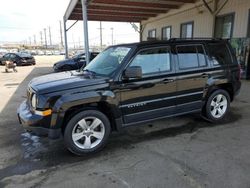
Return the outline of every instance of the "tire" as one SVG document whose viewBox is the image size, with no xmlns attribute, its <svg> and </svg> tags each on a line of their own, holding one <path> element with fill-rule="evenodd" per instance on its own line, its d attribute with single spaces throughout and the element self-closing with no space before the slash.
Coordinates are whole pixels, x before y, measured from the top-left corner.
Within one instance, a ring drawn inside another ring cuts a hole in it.
<svg viewBox="0 0 250 188">
<path fill-rule="evenodd" d="M 111 128 L 109 120 L 104 114 L 99 111 L 95 110 L 87 110 L 79 113 L 72 117 L 69 121 L 64 131 L 64 143 L 68 150 L 77 155 L 81 155 L 93 153 L 100 151 L 106 144 L 111 131 Z"/>
<path fill-rule="evenodd" d="M 218 89 L 210 95 L 207 101 L 206 106 L 206 116 L 211 122 L 216 123 L 222 122 L 228 113 L 230 108 L 230 97 L 227 91 L 220 89 Z"/>
</svg>

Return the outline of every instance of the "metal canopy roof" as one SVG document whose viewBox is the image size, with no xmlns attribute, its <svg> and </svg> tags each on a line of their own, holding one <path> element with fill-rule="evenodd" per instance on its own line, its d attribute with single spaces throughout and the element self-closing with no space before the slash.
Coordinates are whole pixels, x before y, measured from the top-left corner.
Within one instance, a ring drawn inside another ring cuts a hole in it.
<svg viewBox="0 0 250 188">
<path fill-rule="evenodd" d="M 87 0 L 87 13 L 88 21 L 110 21 L 133 22 L 140 22 L 149 18 L 157 16 L 158 14 L 165 13 L 172 9 L 177 9 L 181 6 L 186 3 L 193 3 L 197 0 Z M 71 20 L 83 20 L 82 11 L 82 7 L 81 0 L 71 0 L 64 17 L 64 21 Z"/>
</svg>

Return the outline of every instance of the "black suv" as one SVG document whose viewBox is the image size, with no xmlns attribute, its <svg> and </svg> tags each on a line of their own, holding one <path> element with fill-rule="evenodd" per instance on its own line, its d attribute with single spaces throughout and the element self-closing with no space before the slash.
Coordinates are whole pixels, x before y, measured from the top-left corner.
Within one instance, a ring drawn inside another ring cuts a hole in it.
<svg viewBox="0 0 250 188">
<path fill-rule="evenodd" d="M 25 129 L 38 134 L 44 134 L 52 138 L 63 136 L 66 147 L 73 153 L 80 155 L 100 150 L 106 143 L 111 131 L 118 131 L 122 128 L 155 120 L 190 113 L 199 112 L 211 122 L 221 122 L 229 111 L 230 103 L 238 93 L 241 85 L 240 78 L 240 68 L 230 44 L 226 40 L 212 39 L 187 40 L 173 39 L 168 41 L 154 41 L 112 46 L 101 53 L 88 65 L 80 71 L 57 73 L 35 78 L 29 83 L 27 100 L 22 103 L 18 110 L 18 116 Z"/>
</svg>

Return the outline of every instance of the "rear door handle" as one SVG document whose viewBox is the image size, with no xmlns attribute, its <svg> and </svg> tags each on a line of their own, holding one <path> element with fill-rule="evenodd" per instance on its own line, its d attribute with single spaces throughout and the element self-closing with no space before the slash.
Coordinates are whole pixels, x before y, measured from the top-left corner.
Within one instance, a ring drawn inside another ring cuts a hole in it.
<svg viewBox="0 0 250 188">
<path fill-rule="evenodd" d="M 174 82 L 174 79 L 165 79 L 164 78 L 163 83 L 165 83 L 165 84 Z"/>
<path fill-rule="evenodd" d="M 205 73 L 201 74 L 201 76 L 202 78 L 206 78 L 210 76 L 208 75 L 210 74 Z"/>
</svg>

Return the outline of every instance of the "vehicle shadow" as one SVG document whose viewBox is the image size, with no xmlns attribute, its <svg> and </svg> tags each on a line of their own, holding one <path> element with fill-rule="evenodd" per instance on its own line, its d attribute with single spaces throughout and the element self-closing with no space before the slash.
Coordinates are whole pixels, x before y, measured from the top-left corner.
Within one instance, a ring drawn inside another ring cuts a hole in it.
<svg viewBox="0 0 250 188">
<path fill-rule="evenodd" d="M 108 158 L 121 150 L 127 150 L 134 149 L 138 143 L 141 143 L 152 140 L 159 140 L 168 137 L 174 137 L 181 134 L 192 133 L 200 129 L 217 126 L 225 126 L 229 123 L 236 121 L 241 118 L 241 115 L 236 113 L 238 111 L 233 109 L 225 123 L 216 125 L 214 125 L 202 119 L 197 114 L 155 122 L 152 124 L 142 126 L 127 128 L 122 133 L 113 133 L 110 138 L 108 143 L 104 150 L 98 153 L 80 157 L 78 157 L 72 154 L 64 147 L 62 139 L 56 140 L 49 140 L 45 138 L 32 135 L 29 133 L 25 133 L 19 123 L 16 114 L 16 110 L 20 104 L 26 97 L 26 91 L 29 81 L 35 76 L 47 74 L 52 72 L 51 67 L 35 67 L 30 73 L 18 86 L 15 92 L 0 114 L 0 134 L 1 138 L 0 143 L 1 148 L 11 146 L 15 148 L 19 152 L 17 156 L 11 156 L 9 160 L 15 160 L 15 163 L 0 170 L 0 180 L 11 175 L 16 175 L 25 174 L 33 170 L 46 168 L 61 165 L 70 164 L 86 160 L 93 160 L 100 157 Z"/>
</svg>

